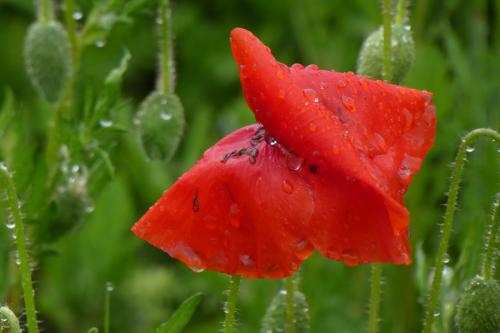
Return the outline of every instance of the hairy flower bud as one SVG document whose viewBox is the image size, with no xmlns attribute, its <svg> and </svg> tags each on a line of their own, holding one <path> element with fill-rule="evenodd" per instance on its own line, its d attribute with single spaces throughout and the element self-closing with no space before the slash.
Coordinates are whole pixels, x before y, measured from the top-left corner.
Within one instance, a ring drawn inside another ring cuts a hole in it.
<svg viewBox="0 0 500 333">
<path fill-rule="evenodd" d="M 456 320 L 460 333 L 496 333 L 500 332 L 500 286 L 497 281 L 492 279 L 487 280 L 477 277 L 469 282 L 459 302 L 456 316 Z"/>
<path fill-rule="evenodd" d="M 49 240 L 54 240 L 66 234 L 81 224 L 92 209 L 92 201 L 88 194 L 87 187 L 87 180 L 85 175 L 72 175 L 66 183 L 58 188 L 52 203 L 52 213 L 47 232 Z"/>
<path fill-rule="evenodd" d="M 54 21 L 46 23 L 42 22 L 36 22 L 30 26 L 25 42 L 24 50 L 25 66 L 33 85 L 43 98 L 50 102 L 56 102 L 60 97 L 70 77 L 72 64 L 71 49 L 67 34 L 62 25 Z"/>
<path fill-rule="evenodd" d="M 178 146 L 184 130 L 185 122 L 183 107 L 178 97 L 174 94 L 166 94 L 159 92 L 153 92 L 145 99 L 135 117 L 134 121 L 142 146 L 149 158 L 161 160 L 169 160 L 175 152 Z"/>
<path fill-rule="evenodd" d="M 287 332 L 286 307 L 286 290 L 281 290 L 273 299 L 264 316 L 262 322 L 261 333 L 283 333 Z M 296 333 L 305 333 L 310 331 L 308 308 L 308 305 L 304 294 L 299 291 L 294 291 L 294 304 L 296 328 Z"/>
<path fill-rule="evenodd" d="M 414 41 L 412 35 L 410 25 L 392 25 L 391 43 L 392 49 L 391 55 L 392 61 L 392 82 L 397 84 L 401 82 L 409 70 L 413 62 L 415 53 Z M 384 55 L 383 28 L 381 27 L 366 38 L 361 49 L 358 61 L 357 73 L 374 79 L 382 79 L 383 75 L 383 59 Z"/>
</svg>

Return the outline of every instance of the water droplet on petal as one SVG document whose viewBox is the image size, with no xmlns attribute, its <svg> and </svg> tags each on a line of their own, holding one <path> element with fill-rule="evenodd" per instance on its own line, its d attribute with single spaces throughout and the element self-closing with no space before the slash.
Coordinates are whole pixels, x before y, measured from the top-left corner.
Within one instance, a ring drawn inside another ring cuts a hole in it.
<svg viewBox="0 0 500 333">
<path fill-rule="evenodd" d="M 309 125 L 309 128 L 310 132 L 316 132 L 317 128 L 316 124 L 315 124 L 311 122 Z"/>
<path fill-rule="evenodd" d="M 205 269 L 201 267 L 193 266 L 188 266 L 190 270 L 196 273 L 200 273 L 204 271 Z"/>
<path fill-rule="evenodd" d="M 284 78 L 284 74 L 283 69 L 282 71 L 281 69 L 276 72 L 276 77 L 280 79 L 283 79 Z"/>
<path fill-rule="evenodd" d="M 253 264 L 253 262 L 252 258 L 248 255 L 241 255 L 239 258 L 241 263 L 245 266 L 251 266 L 249 265 Z"/>
<path fill-rule="evenodd" d="M 292 153 L 289 153 L 287 156 L 286 160 L 287 166 L 290 170 L 295 171 L 301 170 L 300 169 L 302 165 L 303 159 L 303 158 L 300 157 Z"/>
<path fill-rule="evenodd" d="M 339 79 L 337 82 L 337 86 L 340 88 L 345 88 L 347 85 L 347 81 L 343 79 Z"/>
<path fill-rule="evenodd" d="M 300 70 L 304 69 L 304 66 L 302 64 L 296 63 L 292 65 L 291 68 L 291 69 L 296 70 Z"/>
<path fill-rule="evenodd" d="M 287 180 L 283 180 L 282 184 L 282 188 L 285 193 L 291 194 L 293 191 L 293 187 Z"/>
<path fill-rule="evenodd" d="M 318 104 L 319 100 L 317 92 L 313 89 L 308 88 L 303 90 L 303 94 L 306 98 L 307 100 Z"/>
<path fill-rule="evenodd" d="M 283 89 L 279 89 L 278 96 L 279 98 L 284 99 L 285 97 L 285 90 Z"/>
<path fill-rule="evenodd" d="M 404 119 L 404 127 L 405 131 L 409 131 L 412 127 L 413 123 L 413 115 L 408 109 L 404 108 L 403 108 L 401 112 L 402 112 Z"/>
<path fill-rule="evenodd" d="M 278 142 L 273 138 L 272 137 L 269 139 L 269 143 L 272 147 L 273 146 L 277 145 Z"/>
<path fill-rule="evenodd" d="M 357 110 L 355 105 L 355 101 L 350 97 L 346 95 L 342 95 L 341 99 L 344 106 L 349 112 L 356 112 Z"/>
<path fill-rule="evenodd" d="M 311 64 L 305 67 L 306 70 L 311 70 L 315 71 L 319 70 L 319 67 L 315 64 Z"/>
<path fill-rule="evenodd" d="M 239 228 L 240 226 L 240 210 L 239 206 L 235 203 L 233 203 L 230 205 L 229 214 L 229 221 L 231 225 L 235 228 Z"/>
</svg>

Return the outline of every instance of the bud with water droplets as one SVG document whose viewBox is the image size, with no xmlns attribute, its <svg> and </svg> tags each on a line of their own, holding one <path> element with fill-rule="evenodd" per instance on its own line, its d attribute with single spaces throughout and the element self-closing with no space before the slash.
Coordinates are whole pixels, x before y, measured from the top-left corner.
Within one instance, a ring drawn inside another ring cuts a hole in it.
<svg viewBox="0 0 500 333">
<path fill-rule="evenodd" d="M 168 93 L 153 92 L 145 99 L 135 117 L 134 122 L 143 148 L 149 158 L 154 159 L 167 161 L 173 156 L 180 142 L 185 126 L 185 121 L 183 107 L 177 95 Z"/>
<path fill-rule="evenodd" d="M 66 234 L 81 224 L 92 209 L 92 201 L 88 194 L 87 187 L 87 179 L 85 175 L 72 175 L 66 183 L 58 188 L 52 203 L 52 213 L 47 232 L 49 240 L 54 240 Z"/>
<path fill-rule="evenodd" d="M 287 332 L 286 307 L 286 290 L 281 290 L 273 299 L 267 310 L 262 322 L 261 333 L 283 333 Z M 303 333 L 310 332 L 309 318 L 307 301 L 305 295 L 297 289 L 294 293 L 294 304 L 296 327 L 296 333 Z"/>
<path fill-rule="evenodd" d="M 469 282 L 459 302 L 456 317 L 456 322 L 459 329 L 460 333 L 496 333 L 500 332 L 500 286 L 497 281 L 493 279 L 485 280 L 480 277 L 476 277 Z"/>
<path fill-rule="evenodd" d="M 24 49 L 25 66 L 32 83 L 38 92 L 49 102 L 55 102 L 59 100 L 69 79 L 71 74 L 72 62 L 71 49 L 67 34 L 62 25 L 54 21 L 47 22 L 36 22 L 30 26 L 25 42 Z"/>
<path fill-rule="evenodd" d="M 412 65 L 415 55 L 415 47 L 410 26 L 406 25 L 392 24 L 391 43 L 392 49 L 391 56 L 392 77 L 392 82 L 397 84 L 402 81 Z M 383 75 L 383 61 L 384 53 L 383 28 L 381 27 L 369 35 L 364 42 L 358 60 L 357 70 L 358 74 L 375 79 L 382 79 Z"/>
</svg>

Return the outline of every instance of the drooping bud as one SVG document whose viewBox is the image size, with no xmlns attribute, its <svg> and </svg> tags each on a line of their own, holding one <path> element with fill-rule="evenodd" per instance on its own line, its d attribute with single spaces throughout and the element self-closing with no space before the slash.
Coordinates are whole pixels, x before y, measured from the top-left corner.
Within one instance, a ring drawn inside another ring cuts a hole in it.
<svg viewBox="0 0 500 333">
<path fill-rule="evenodd" d="M 71 74 L 72 62 L 71 49 L 68 37 L 66 32 L 61 24 L 54 21 L 33 23 L 29 28 L 24 47 L 24 56 L 26 69 L 33 85 L 43 98 L 52 103 L 59 100 L 69 79 Z"/>
<path fill-rule="evenodd" d="M 81 224 L 92 209 L 92 201 L 88 193 L 87 186 L 87 178 L 85 173 L 78 173 L 78 166 L 73 166 L 73 170 L 65 183 L 58 188 L 52 203 L 52 212 L 47 231 L 49 240 L 54 240 L 66 234 Z"/>
<path fill-rule="evenodd" d="M 261 333 L 283 333 L 287 332 L 286 307 L 286 290 L 281 290 L 273 299 L 267 310 L 262 322 Z M 310 331 L 309 317 L 307 300 L 304 294 L 297 290 L 294 293 L 294 307 L 295 313 L 296 333 L 305 333 Z"/>
<path fill-rule="evenodd" d="M 391 54 L 392 82 L 398 84 L 404 79 L 412 64 L 415 56 L 415 47 L 410 26 L 406 25 L 392 24 L 391 42 L 392 50 Z M 381 27 L 366 38 L 363 44 L 358 60 L 357 73 L 375 79 L 382 79 L 383 75 L 383 63 L 384 51 L 383 28 Z"/>
<path fill-rule="evenodd" d="M 149 158 L 154 159 L 168 161 L 174 154 L 180 142 L 185 126 L 185 121 L 183 107 L 177 95 L 173 94 L 166 94 L 159 92 L 153 92 L 145 99 L 135 117 L 134 122 L 143 148 Z"/>
<path fill-rule="evenodd" d="M 485 280 L 480 277 L 476 277 L 469 282 L 461 298 L 457 309 L 456 320 L 460 333 L 495 333 L 500 332 L 500 286 L 497 281 L 493 279 Z"/>
</svg>

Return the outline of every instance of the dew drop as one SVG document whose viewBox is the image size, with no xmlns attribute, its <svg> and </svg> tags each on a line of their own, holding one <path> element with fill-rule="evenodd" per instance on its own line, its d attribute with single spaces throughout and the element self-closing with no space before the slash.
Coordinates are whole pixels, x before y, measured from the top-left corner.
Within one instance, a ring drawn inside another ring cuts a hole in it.
<svg viewBox="0 0 500 333">
<path fill-rule="evenodd" d="M 201 267 L 193 266 L 188 266 L 190 270 L 196 273 L 202 273 L 205 269 Z"/>
<path fill-rule="evenodd" d="M 293 187 L 287 180 L 283 180 L 282 185 L 282 190 L 286 193 L 291 194 L 293 191 Z"/>
<path fill-rule="evenodd" d="M 172 114 L 166 112 L 162 112 L 160 115 L 160 118 L 165 121 L 168 121 L 172 119 Z"/>
<path fill-rule="evenodd" d="M 241 223 L 240 222 L 239 213 L 240 215 L 240 210 L 239 206 L 235 203 L 232 203 L 229 210 L 229 221 L 232 227 L 233 226 L 235 228 L 239 228 Z"/>
<path fill-rule="evenodd" d="M 307 66 L 306 65 L 305 69 L 310 70 L 316 71 L 320 69 L 319 68 L 316 64 L 311 64 Z"/>
<path fill-rule="evenodd" d="M 106 285 L 106 290 L 107 292 L 111 292 L 114 291 L 114 286 L 111 282 L 107 282 Z"/>
<path fill-rule="evenodd" d="M 83 13 L 79 11 L 77 11 L 73 13 L 72 16 L 74 20 L 78 21 L 82 19 L 83 17 Z"/>
<path fill-rule="evenodd" d="M 269 143 L 272 147 L 273 146 L 277 145 L 278 142 L 273 138 L 272 137 L 269 139 Z"/>
<path fill-rule="evenodd" d="M 15 228 L 15 223 L 10 221 L 9 220 L 6 224 L 6 227 L 11 230 Z"/>
<path fill-rule="evenodd" d="M 303 160 L 302 158 L 292 153 L 289 153 L 287 156 L 286 160 L 287 166 L 290 170 L 294 171 L 298 171 L 301 168 Z"/>
<path fill-rule="evenodd" d="M 317 103 L 319 102 L 319 99 L 317 93 L 314 89 L 313 89 L 308 88 L 303 90 L 303 94 L 307 99 L 308 100 L 312 102 Z"/>
<path fill-rule="evenodd" d="M 302 64 L 296 63 L 292 65 L 291 68 L 291 69 L 296 70 L 300 70 L 304 69 L 304 66 Z"/>
<path fill-rule="evenodd" d="M 302 240 L 295 245 L 295 255 L 297 259 L 301 260 L 305 260 L 309 255 L 311 251 L 310 252 L 310 247 L 308 241 L 306 240 Z"/>
<path fill-rule="evenodd" d="M 239 258 L 240 262 L 245 266 L 249 266 L 254 263 L 253 262 L 252 258 L 248 255 L 241 255 Z"/>
<path fill-rule="evenodd" d="M 98 48 L 103 48 L 106 44 L 107 43 L 103 40 L 98 40 L 95 42 L 95 46 Z"/>
<path fill-rule="evenodd" d="M 413 115 L 408 109 L 404 108 L 403 107 L 402 112 L 404 119 L 404 127 L 405 131 L 407 131 L 411 129 L 413 124 Z"/>
<path fill-rule="evenodd" d="M 467 153 L 471 153 L 475 151 L 475 148 L 471 146 L 470 146 L 465 149 Z"/>
<path fill-rule="evenodd" d="M 343 79 L 339 79 L 337 82 L 337 86 L 340 88 L 344 88 L 347 87 L 347 81 Z"/>
<path fill-rule="evenodd" d="M 354 100 L 350 97 L 345 95 L 342 95 L 341 99 L 344 106 L 349 112 L 355 112 L 357 111 Z"/>
<path fill-rule="evenodd" d="M 309 123 L 309 131 L 312 132 L 316 132 L 317 128 L 316 124 L 312 123 Z"/>
<path fill-rule="evenodd" d="M 104 128 L 108 128 L 112 126 L 113 124 L 114 123 L 110 120 L 104 119 L 99 121 L 99 125 Z"/>
<path fill-rule="evenodd" d="M 284 78 L 284 74 L 283 70 L 279 69 L 281 70 L 279 70 L 276 72 L 276 76 L 278 79 L 282 79 Z"/>
<path fill-rule="evenodd" d="M 278 96 L 279 98 L 284 99 L 285 97 L 285 90 L 281 89 L 279 89 Z"/>
</svg>

